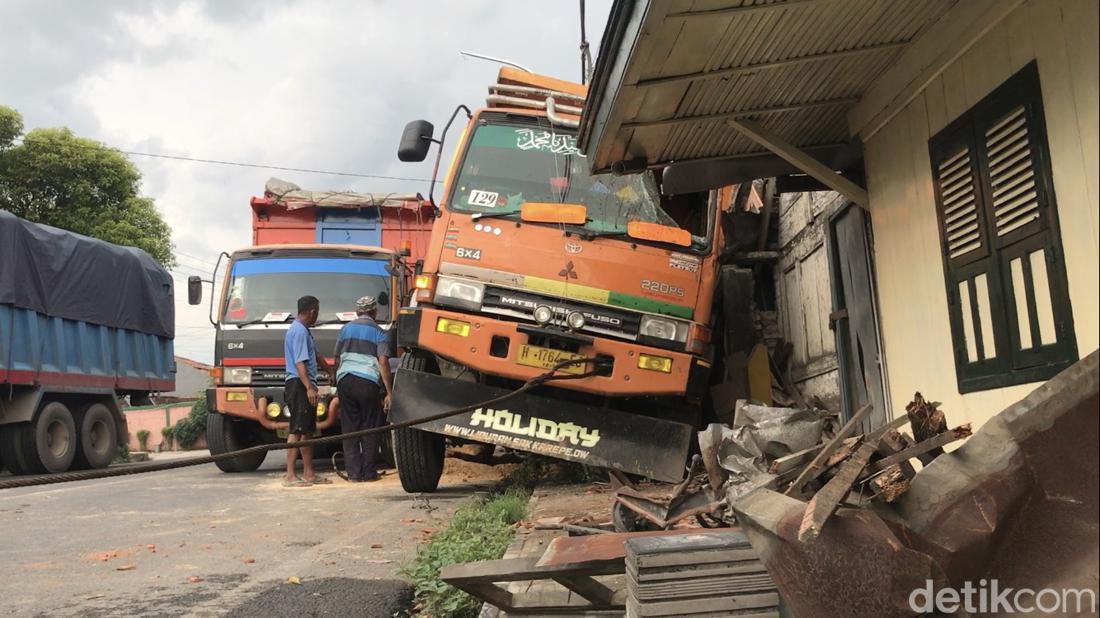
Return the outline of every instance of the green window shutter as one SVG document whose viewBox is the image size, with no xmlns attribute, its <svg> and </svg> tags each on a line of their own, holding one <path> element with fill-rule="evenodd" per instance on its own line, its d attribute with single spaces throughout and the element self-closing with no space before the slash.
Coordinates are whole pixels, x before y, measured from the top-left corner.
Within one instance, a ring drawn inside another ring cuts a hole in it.
<svg viewBox="0 0 1100 618">
<path fill-rule="evenodd" d="M 960 393 L 1046 379 L 1078 359 L 1058 226 L 1037 68 L 1031 63 L 929 141 L 956 365 Z"/>
</svg>

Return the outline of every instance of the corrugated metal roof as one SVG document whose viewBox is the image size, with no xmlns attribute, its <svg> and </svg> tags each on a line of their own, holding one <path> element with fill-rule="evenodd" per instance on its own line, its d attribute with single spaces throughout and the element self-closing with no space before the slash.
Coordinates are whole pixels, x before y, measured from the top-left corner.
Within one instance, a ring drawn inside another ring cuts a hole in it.
<svg viewBox="0 0 1100 618">
<path fill-rule="evenodd" d="M 591 91 L 582 119 L 581 141 L 595 170 L 606 171 L 617 161 L 644 159 L 650 166 L 682 161 L 763 153 L 764 149 L 725 124 L 727 117 L 749 118 L 800 147 L 848 143 L 847 112 L 920 33 L 943 16 L 959 0 L 700 0 L 640 1 L 616 0 L 601 48 Z"/>
</svg>

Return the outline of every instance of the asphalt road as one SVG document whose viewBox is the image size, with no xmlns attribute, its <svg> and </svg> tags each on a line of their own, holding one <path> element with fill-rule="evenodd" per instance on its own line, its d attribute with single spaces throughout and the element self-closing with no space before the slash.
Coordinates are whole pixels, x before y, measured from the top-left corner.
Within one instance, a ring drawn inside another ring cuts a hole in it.
<svg viewBox="0 0 1100 618">
<path fill-rule="evenodd" d="M 442 524 L 462 500 L 489 487 L 489 482 L 459 476 L 425 501 L 403 493 L 394 474 L 377 483 L 348 484 L 322 468 L 334 484 L 301 488 L 284 488 L 280 482 L 280 453 L 273 453 L 255 474 L 223 474 L 212 465 L 118 478 L 0 491 L 0 613 L 11 615 L 89 616 L 170 615 L 209 616 L 387 616 L 408 607 L 409 587 L 395 574 L 400 563 L 414 553 L 416 545 Z"/>
</svg>

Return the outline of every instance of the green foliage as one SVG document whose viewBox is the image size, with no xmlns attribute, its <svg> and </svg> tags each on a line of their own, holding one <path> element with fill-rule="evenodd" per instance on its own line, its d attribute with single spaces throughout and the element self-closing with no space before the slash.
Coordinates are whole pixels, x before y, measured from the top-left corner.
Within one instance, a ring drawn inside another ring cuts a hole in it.
<svg viewBox="0 0 1100 618">
<path fill-rule="evenodd" d="M 130 455 L 129 444 L 131 435 L 128 431 L 124 440 L 120 440 L 118 447 L 118 451 L 112 463 L 126 463 L 131 461 Z"/>
<path fill-rule="evenodd" d="M 4 106 L 0 106 L 0 150 L 10 147 L 17 136 L 22 134 L 23 126 L 21 115 L 13 109 Z"/>
<path fill-rule="evenodd" d="M 208 411 L 205 396 L 199 396 L 188 415 L 178 421 L 170 430 L 180 448 L 189 449 L 205 431 Z"/>
<path fill-rule="evenodd" d="M 525 517 L 528 500 L 528 491 L 512 488 L 487 498 L 468 503 L 458 509 L 445 529 L 434 536 L 430 543 L 420 548 L 415 558 L 401 567 L 400 573 L 414 584 L 416 607 L 421 613 L 432 616 L 474 617 L 479 613 L 480 601 L 438 579 L 440 568 L 451 564 L 501 558 L 514 536 L 514 525 Z"/>
<path fill-rule="evenodd" d="M 151 199 L 138 196 L 140 174 L 131 162 L 118 151 L 93 140 L 77 137 L 68 128 L 37 128 L 26 133 L 21 144 L 15 145 L 13 140 L 22 133 L 22 118 L 15 110 L 0 106 L 0 208 L 34 222 L 47 224 L 117 244 L 141 248 L 162 264 L 173 267 L 174 261 L 170 230 Z"/>
<path fill-rule="evenodd" d="M 162 451 L 166 448 L 170 450 L 172 449 L 172 443 L 174 438 L 173 433 L 173 428 L 170 426 L 166 426 L 161 428 L 162 440 L 161 449 Z"/>
<path fill-rule="evenodd" d="M 139 443 L 139 449 L 142 451 L 147 451 L 148 439 L 150 435 L 150 431 L 143 429 L 136 431 L 136 436 Z"/>
</svg>

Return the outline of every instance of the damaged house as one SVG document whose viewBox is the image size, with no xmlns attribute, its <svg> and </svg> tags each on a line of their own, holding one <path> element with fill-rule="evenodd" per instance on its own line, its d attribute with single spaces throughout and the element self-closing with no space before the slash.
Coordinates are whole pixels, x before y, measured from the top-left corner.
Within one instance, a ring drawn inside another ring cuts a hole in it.
<svg viewBox="0 0 1100 618">
<path fill-rule="evenodd" d="M 909 4 L 874 0 L 748 1 L 615 2 L 582 122 L 580 139 L 595 171 L 661 168 L 666 192 L 692 191 L 775 176 L 771 233 L 763 254 L 774 282 L 771 299 L 757 294 L 757 309 L 772 311 L 780 336 L 789 341 L 791 376 L 801 389 L 850 415 L 864 403 L 873 403 L 872 428 L 898 416 L 917 390 L 942 403 L 954 422 L 981 424 L 1099 346 L 1098 287 L 1099 282 L 1097 4 L 1088 0 L 934 0 Z"/>
</svg>

